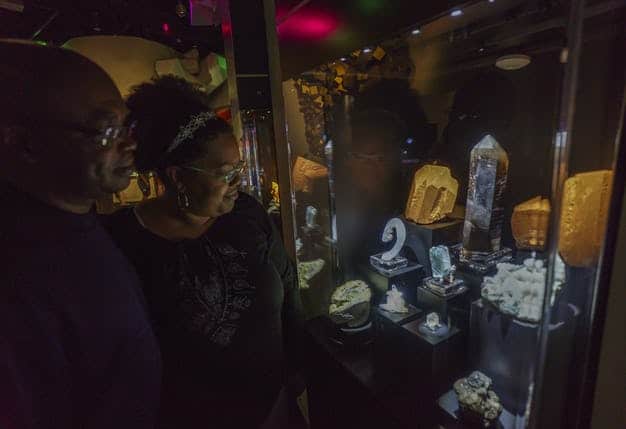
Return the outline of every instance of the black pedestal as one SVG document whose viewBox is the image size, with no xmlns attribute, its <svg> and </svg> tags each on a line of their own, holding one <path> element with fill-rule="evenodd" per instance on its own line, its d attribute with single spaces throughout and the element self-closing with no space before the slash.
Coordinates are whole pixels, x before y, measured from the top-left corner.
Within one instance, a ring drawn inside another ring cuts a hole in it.
<svg viewBox="0 0 626 429">
<path fill-rule="evenodd" d="M 437 245 L 443 245 L 450 246 L 457 243 L 461 240 L 463 221 L 458 219 L 436 223 L 428 225 L 420 225 L 402 218 L 405 223 L 407 230 L 407 236 L 406 245 L 414 252 L 418 262 L 424 266 L 427 276 L 431 275 L 429 252 L 430 248 Z"/>
<path fill-rule="evenodd" d="M 454 326 L 467 327 L 469 322 L 470 307 L 472 300 L 467 288 L 455 295 L 448 297 L 443 297 L 433 292 L 425 286 L 421 286 L 417 288 L 417 302 L 419 307 L 424 309 L 425 313 L 437 312 L 442 320 L 448 322 Z"/>
<path fill-rule="evenodd" d="M 493 389 L 499 396 L 503 406 L 513 414 L 520 416 L 524 415 L 537 351 L 538 325 L 516 320 L 479 299 L 472 303 L 470 327 L 470 352 L 473 367 L 482 372 L 493 380 Z M 557 322 L 550 325 L 549 335 L 552 341 L 564 345 L 570 341 L 578 311 L 572 306 L 564 309 Z M 562 350 L 550 355 L 550 360 L 565 360 L 568 356 L 557 356 L 568 351 L 566 346 Z"/>
<path fill-rule="evenodd" d="M 385 293 L 390 290 L 392 285 L 395 285 L 402 294 L 406 302 L 415 305 L 417 304 L 416 288 L 423 276 L 423 269 L 421 265 L 414 266 L 402 270 L 398 270 L 398 273 L 394 275 L 389 275 L 378 272 L 371 266 L 365 267 L 361 270 L 367 279 L 369 284 L 373 287 L 375 296 L 374 303 L 377 304 L 381 302 L 385 302 Z"/>
<path fill-rule="evenodd" d="M 451 326 L 445 336 L 424 335 L 419 328 L 425 317 L 403 324 L 404 336 L 411 339 L 407 342 L 405 353 L 421 354 L 424 358 L 420 364 L 425 367 L 420 370 L 430 374 L 432 394 L 438 396 L 449 387 L 452 382 L 458 378 L 464 371 L 466 352 L 466 336 L 459 328 Z"/>
<path fill-rule="evenodd" d="M 409 310 L 408 313 L 395 313 L 389 312 L 377 306 L 376 309 L 376 313 L 379 319 L 384 322 L 388 322 L 393 323 L 398 325 L 402 325 L 418 318 L 422 315 L 423 311 L 410 304 L 406 304 Z"/>
</svg>

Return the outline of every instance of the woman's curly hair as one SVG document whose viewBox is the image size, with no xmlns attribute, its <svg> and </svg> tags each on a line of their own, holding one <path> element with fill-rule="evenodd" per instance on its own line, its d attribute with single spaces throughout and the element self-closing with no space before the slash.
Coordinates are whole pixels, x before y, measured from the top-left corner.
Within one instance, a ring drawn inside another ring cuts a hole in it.
<svg viewBox="0 0 626 429">
<path fill-rule="evenodd" d="M 134 134 L 138 144 L 135 157 L 137 169 L 141 172 L 162 170 L 166 167 L 184 165 L 202 158 L 207 154 L 211 143 L 219 134 L 232 133 L 232 127 L 219 117 L 208 120 L 205 125 L 196 131 L 191 139 L 183 143 L 170 153 L 165 152 L 175 138 L 181 127 L 185 126 L 193 115 L 210 110 L 207 95 L 196 86 L 183 79 L 173 76 L 165 76 L 134 87 L 132 93 L 127 99 L 127 104 L 130 110 L 130 119 L 138 121 Z"/>
</svg>

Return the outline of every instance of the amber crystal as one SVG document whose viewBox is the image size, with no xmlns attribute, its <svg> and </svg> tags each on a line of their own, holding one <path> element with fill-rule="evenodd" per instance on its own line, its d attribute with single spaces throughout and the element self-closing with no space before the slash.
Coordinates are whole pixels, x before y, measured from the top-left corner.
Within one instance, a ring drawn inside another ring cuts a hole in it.
<svg viewBox="0 0 626 429">
<path fill-rule="evenodd" d="M 419 224 L 431 224 L 444 218 L 453 211 L 458 191 L 458 182 L 452 176 L 448 167 L 435 165 L 426 165 L 415 173 L 407 203 L 405 213 L 406 218 Z"/>
<path fill-rule="evenodd" d="M 512 232 L 518 249 L 543 250 L 546 240 L 548 229 L 550 210 L 550 201 L 538 196 L 515 206 L 512 216 L 511 221 Z"/>
<path fill-rule="evenodd" d="M 295 191 L 311 192 L 313 187 L 313 181 L 317 179 L 323 178 L 328 176 L 328 168 L 316 162 L 301 157 L 297 157 L 293 169 L 293 183 Z"/>
<path fill-rule="evenodd" d="M 567 179 L 564 188 L 559 236 L 559 251 L 563 260 L 570 266 L 583 267 L 593 266 L 597 261 L 600 253 L 606 226 L 612 181 L 612 172 L 608 170 L 602 170 L 577 174 Z"/>
</svg>

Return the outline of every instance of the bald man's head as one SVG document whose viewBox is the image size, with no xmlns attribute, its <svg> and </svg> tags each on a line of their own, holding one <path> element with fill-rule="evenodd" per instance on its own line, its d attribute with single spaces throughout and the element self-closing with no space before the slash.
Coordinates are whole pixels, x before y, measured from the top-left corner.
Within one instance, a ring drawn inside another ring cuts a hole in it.
<svg viewBox="0 0 626 429">
<path fill-rule="evenodd" d="M 75 200 L 92 200 L 107 193 L 116 192 L 128 186 L 132 169 L 134 145 L 128 138 L 110 140 L 110 145 L 101 145 L 101 135 L 108 129 L 118 129 L 124 125 L 126 109 L 119 92 L 112 80 L 101 68 L 86 58 L 69 50 L 0 40 L 0 129 L 0 157 L 7 161 L 2 167 L 9 173 L 8 179 L 26 188 L 31 188 L 30 179 L 49 186 L 48 193 Z"/>
</svg>

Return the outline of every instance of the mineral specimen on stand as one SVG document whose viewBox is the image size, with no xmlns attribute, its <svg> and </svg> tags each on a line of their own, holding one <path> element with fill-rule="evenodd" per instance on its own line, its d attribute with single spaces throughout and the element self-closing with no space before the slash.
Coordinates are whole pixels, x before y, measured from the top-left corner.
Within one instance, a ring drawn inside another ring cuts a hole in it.
<svg viewBox="0 0 626 429">
<path fill-rule="evenodd" d="M 426 320 L 425 325 L 428 328 L 432 331 L 437 331 L 442 325 L 439 315 L 435 312 L 431 312 L 426 316 Z"/>
<path fill-rule="evenodd" d="M 317 208 L 313 206 L 307 206 L 305 212 L 305 223 L 308 228 L 313 228 L 317 225 L 316 223 L 316 219 L 318 212 Z"/>
<path fill-rule="evenodd" d="M 315 259 L 317 260 L 298 262 L 298 273 L 299 285 L 300 289 L 307 289 L 310 287 L 308 282 L 322 270 L 326 262 L 322 259 Z"/>
<path fill-rule="evenodd" d="M 444 218 L 453 211 L 458 191 L 458 182 L 452 177 L 448 167 L 435 165 L 426 165 L 415 173 L 406 207 L 405 214 L 406 218 L 419 224 L 431 224 Z"/>
<path fill-rule="evenodd" d="M 372 295 L 370 288 L 366 283 L 360 280 L 351 280 L 340 286 L 333 292 L 329 309 L 329 315 L 332 321 L 341 325 L 345 324 L 349 327 L 358 327 L 366 324 L 369 319 L 370 311 L 370 302 Z"/>
<path fill-rule="evenodd" d="M 511 222 L 512 231 L 518 249 L 543 250 L 545 245 L 547 236 L 550 212 L 550 201 L 537 196 L 514 207 Z"/>
<path fill-rule="evenodd" d="M 504 213 L 503 214 L 502 199 L 506 185 L 509 161 L 507 154 L 492 135 L 485 135 L 474 147 L 471 152 L 469 180 L 463 238 L 462 257 L 469 260 L 482 260 L 501 248 L 501 232 Z"/>
<path fill-rule="evenodd" d="M 328 168 L 316 162 L 301 157 L 297 157 L 293 168 L 293 183 L 295 191 L 311 192 L 313 188 L 313 181 L 317 179 L 328 177 Z"/>
<path fill-rule="evenodd" d="M 608 170 L 602 170 L 577 174 L 567 179 L 565 183 L 563 196 L 559 237 L 559 251 L 563 259 L 568 265 L 578 267 L 591 267 L 597 262 L 600 253 L 606 226 L 612 183 L 612 172 Z"/>
<path fill-rule="evenodd" d="M 509 263 L 498 263 L 496 275 L 484 278 L 481 293 L 482 298 L 490 302 L 504 313 L 524 321 L 536 323 L 541 319 L 542 308 L 546 284 L 546 269 L 542 260 L 529 258 L 525 260 L 523 266 Z M 565 281 L 565 272 L 563 264 L 557 259 L 555 270 L 555 277 L 553 289 L 559 289 Z"/>
<path fill-rule="evenodd" d="M 437 281 L 442 281 L 454 271 L 451 261 L 450 255 L 447 246 L 441 245 L 430 247 L 429 256 L 431 267 L 432 277 Z"/>
<path fill-rule="evenodd" d="M 492 389 L 492 380 L 480 371 L 474 371 L 469 377 L 457 380 L 453 386 L 454 390 L 457 395 L 460 408 L 463 412 L 474 415 L 480 419 L 483 427 L 491 427 L 501 414 L 503 408 L 501 404 L 498 396 Z"/>
<path fill-rule="evenodd" d="M 380 308 L 386 311 L 393 313 L 408 313 L 409 311 L 401 292 L 397 290 L 397 286 L 392 285 L 392 289 L 386 292 L 387 303 L 380 304 Z"/>
</svg>

